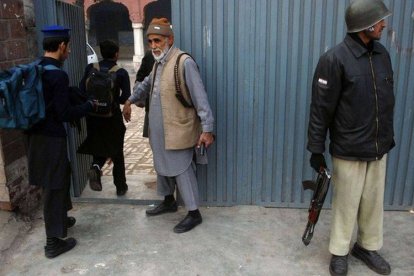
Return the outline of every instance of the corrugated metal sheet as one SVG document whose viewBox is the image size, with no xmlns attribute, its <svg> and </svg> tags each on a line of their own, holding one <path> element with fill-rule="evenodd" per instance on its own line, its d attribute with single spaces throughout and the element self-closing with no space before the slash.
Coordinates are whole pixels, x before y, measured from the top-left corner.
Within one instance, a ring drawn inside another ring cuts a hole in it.
<svg viewBox="0 0 414 276">
<path fill-rule="evenodd" d="M 392 209 L 399 209 L 408 206 L 413 206 L 414 198 L 414 138 L 413 134 L 414 130 L 414 116 L 413 112 L 414 98 L 414 17 L 414 1 L 409 0 L 401 1 L 384 1 L 393 13 L 388 22 L 388 30 L 384 44 L 390 53 L 393 65 L 395 82 L 394 87 L 396 96 L 395 119 L 396 148 L 392 151 L 388 160 L 387 181 L 387 185 L 385 193 L 385 203 L 387 208 Z"/>
<path fill-rule="evenodd" d="M 42 56 L 42 40 L 41 29 L 47 25 L 62 25 L 70 28 L 71 39 L 70 44 L 71 52 L 64 65 L 64 70 L 68 73 L 71 86 L 78 86 L 83 74 L 87 62 L 86 49 L 86 41 L 84 15 L 83 7 L 78 6 L 59 1 L 43 0 L 35 0 L 35 6 L 36 24 L 37 28 L 39 45 L 39 56 Z M 87 170 L 91 162 L 91 156 L 76 154 L 76 150 L 80 144 L 86 137 L 86 125 L 84 120 L 81 120 L 82 129 L 79 133 L 77 129 L 67 125 L 68 141 L 68 151 L 72 169 L 72 185 L 71 192 L 73 196 L 79 196 L 86 185 L 87 181 Z"/>
<path fill-rule="evenodd" d="M 349 1 L 305 0 L 172 0 L 172 18 L 177 46 L 193 55 L 199 66 L 216 120 L 217 143 L 209 150 L 209 168 L 201 167 L 198 172 L 201 198 L 205 205 L 253 204 L 282 207 L 308 207 L 311 193 L 304 193 L 300 181 L 314 177 L 308 162 L 310 155 L 306 150 L 307 127 L 313 71 L 321 54 L 344 39 L 346 31 L 344 13 Z M 414 147 L 412 106 L 414 85 L 413 77 L 413 29 L 414 21 L 411 17 L 414 7 L 414 1 L 384 1 L 392 11 L 387 32 L 383 34 L 382 42 L 390 52 L 395 72 L 395 92 L 397 99 L 395 113 L 396 147 L 389 155 L 385 204 L 387 209 L 406 209 L 413 205 L 414 163 L 413 159 Z"/>
</svg>

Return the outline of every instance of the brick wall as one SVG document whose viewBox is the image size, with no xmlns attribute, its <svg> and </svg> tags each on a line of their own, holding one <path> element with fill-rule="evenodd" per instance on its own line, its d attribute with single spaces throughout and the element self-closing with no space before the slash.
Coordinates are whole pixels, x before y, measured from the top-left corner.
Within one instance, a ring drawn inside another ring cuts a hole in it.
<svg viewBox="0 0 414 276">
<path fill-rule="evenodd" d="M 40 190 L 29 185 L 28 180 L 27 158 L 26 154 L 25 137 L 21 131 L 15 130 L 0 130 L 0 209 L 12 210 L 17 208 L 24 213 L 28 213 L 39 205 L 40 199 Z M 34 18 L 33 0 L 0 0 L 0 69 L 6 69 L 21 63 L 27 63 L 34 59 L 37 52 Z"/>
<path fill-rule="evenodd" d="M 19 63 L 23 63 L 29 61 L 28 49 L 26 43 L 25 34 L 26 36 L 24 17 L 24 5 L 22 0 L 0 0 L 0 49 L 0 69 L 5 69 Z"/>
</svg>

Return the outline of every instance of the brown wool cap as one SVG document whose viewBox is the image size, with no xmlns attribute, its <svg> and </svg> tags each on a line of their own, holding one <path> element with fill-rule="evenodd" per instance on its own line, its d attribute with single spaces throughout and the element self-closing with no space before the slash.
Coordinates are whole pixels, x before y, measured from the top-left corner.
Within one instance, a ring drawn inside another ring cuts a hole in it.
<svg viewBox="0 0 414 276">
<path fill-rule="evenodd" d="M 155 34 L 165 36 L 172 36 L 174 35 L 171 27 L 171 23 L 165 18 L 153 18 L 148 27 L 147 34 L 147 36 L 151 34 Z"/>
</svg>

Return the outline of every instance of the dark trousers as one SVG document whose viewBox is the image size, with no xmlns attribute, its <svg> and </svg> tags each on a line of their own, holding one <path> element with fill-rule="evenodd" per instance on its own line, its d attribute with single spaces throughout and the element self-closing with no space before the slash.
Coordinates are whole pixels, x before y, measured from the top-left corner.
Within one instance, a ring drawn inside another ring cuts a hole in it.
<svg viewBox="0 0 414 276">
<path fill-rule="evenodd" d="M 110 157 L 113 163 L 113 180 L 116 187 L 121 188 L 126 184 L 125 170 L 125 166 L 123 150 L 121 150 L 120 153 L 114 156 Z M 101 169 L 105 163 L 107 158 L 98 156 L 93 156 L 93 164 L 97 164 Z"/>
<path fill-rule="evenodd" d="M 72 204 L 69 191 L 70 185 L 70 181 L 68 178 L 63 189 L 52 189 L 54 190 L 43 188 L 43 195 L 44 205 L 43 209 L 45 225 L 46 235 L 48 237 L 66 238 L 67 234 L 67 211 L 72 209 Z"/>
</svg>

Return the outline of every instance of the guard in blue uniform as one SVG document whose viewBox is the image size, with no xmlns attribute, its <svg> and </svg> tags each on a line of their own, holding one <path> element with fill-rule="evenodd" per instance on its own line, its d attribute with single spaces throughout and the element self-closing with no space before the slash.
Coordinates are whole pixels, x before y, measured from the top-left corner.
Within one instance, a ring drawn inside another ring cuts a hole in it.
<svg viewBox="0 0 414 276">
<path fill-rule="evenodd" d="M 69 41 L 70 41 L 69 29 L 61 26 L 47 26 L 42 31 L 44 35 L 43 43 L 44 55 L 41 59 L 40 65 L 56 65 L 56 70 L 45 71 L 42 77 L 43 89 L 46 111 L 46 118 L 35 125 L 28 131 L 28 149 L 29 183 L 43 188 L 44 217 L 47 240 L 45 251 L 46 257 L 53 258 L 72 249 L 76 244 L 76 240 L 72 238 L 64 239 L 67 235 L 67 229 L 73 226 L 76 222 L 75 218 L 67 216 L 67 211 L 72 208 L 69 191 L 71 170 L 67 152 L 67 134 L 65 129 L 64 122 L 69 122 L 81 118 L 94 109 L 94 103 L 89 101 L 77 106 L 72 106 L 70 102 L 69 81 L 67 73 L 60 69 L 70 53 Z"/>
</svg>

